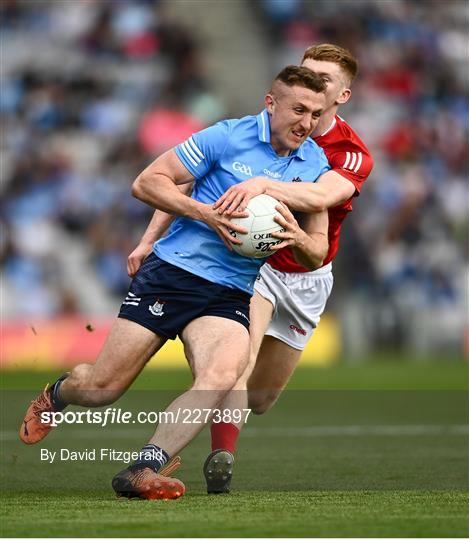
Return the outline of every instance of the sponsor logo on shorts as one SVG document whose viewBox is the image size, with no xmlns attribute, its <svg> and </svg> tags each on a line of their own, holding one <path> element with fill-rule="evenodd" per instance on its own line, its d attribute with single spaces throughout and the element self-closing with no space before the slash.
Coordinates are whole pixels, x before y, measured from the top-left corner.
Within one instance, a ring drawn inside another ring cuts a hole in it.
<svg viewBox="0 0 469 540">
<path fill-rule="evenodd" d="M 238 310 L 236 310 L 235 313 L 239 316 L 243 318 L 249 323 L 250 323 L 250 320 L 249 319 L 245 314 Z"/>
<path fill-rule="evenodd" d="M 304 336 L 306 336 L 307 333 L 305 329 L 300 328 L 293 324 L 292 324 L 288 327 L 295 332 Z"/>
<path fill-rule="evenodd" d="M 302 179 L 300 177 L 296 177 L 291 180 L 293 182 L 302 182 Z"/>
<path fill-rule="evenodd" d="M 151 306 L 149 306 L 149 311 L 155 316 L 163 316 L 164 314 L 164 306 L 165 302 L 161 301 L 158 298 L 157 301 Z"/>
</svg>

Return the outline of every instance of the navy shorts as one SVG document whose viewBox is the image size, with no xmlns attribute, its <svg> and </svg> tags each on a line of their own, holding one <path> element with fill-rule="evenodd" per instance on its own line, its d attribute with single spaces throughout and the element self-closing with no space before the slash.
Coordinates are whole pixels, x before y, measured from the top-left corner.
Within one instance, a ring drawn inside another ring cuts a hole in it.
<svg viewBox="0 0 469 540">
<path fill-rule="evenodd" d="M 135 322 L 157 334 L 174 340 L 192 320 L 204 316 L 216 316 L 233 320 L 239 322 L 249 331 L 249 313 L 250 295 L 238 289 L 233 289 L 209 281 L 169 263 L 151 253 L 145 260 L 131 283 L 129 291 L 122 305 L 118 316 Z"/>
</svg>

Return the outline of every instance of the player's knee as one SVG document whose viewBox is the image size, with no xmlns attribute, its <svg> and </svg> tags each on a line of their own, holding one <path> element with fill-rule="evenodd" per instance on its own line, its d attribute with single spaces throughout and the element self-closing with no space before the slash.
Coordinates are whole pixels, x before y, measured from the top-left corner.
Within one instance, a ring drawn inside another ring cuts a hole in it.
<svg viewBox="0 0 469 540">
<path fill-rule="evenodd" d="M 238 372 L 235 370 L 225 369 L 227 370 L 208 370 L 199 374 L 195 380 L 194 386 L 201 389 L 223 391 L 230 391 L 235 386 L 238 379 Z"/>
<path fill-rule="evenodd" d="M 248 391 L 248 406 L 255 415 L 261 415 L 265 413 L 270 410 L 278 398 L 278 393 L 271 391 Z"/>
<path fill-rule="evenodd" d="M 117 400 L 123 393 L 123 389 L 116 388 L 115 383 L 111 388 L 109 379 L 103 377 L 96 373 L 95 366 L 90 364 L 81 364 L 75 367 L 67 381 L 67 386 L 73 390 L 78 391 L 82 397 L 83 405 L 90 406 L 99 406 L 111 404 Z"/>
<path fill-rule="evenodd" d="M 261 415 L 265 413 L 271 408 L 272 404 L 269 403 L 264 401 L 265 402 L 252 402 L 254 403 L 249 402 L 248 407 L 254 415 Z"/>
<path fill-rule="evenodd" d="M 85 389 L 89 384 L 93 365 L 89 364 L 78 364 L 72 371 L 70 375 L 67 379 L 67 386 L 72 388 L 75 390 Z"/>
</svg>

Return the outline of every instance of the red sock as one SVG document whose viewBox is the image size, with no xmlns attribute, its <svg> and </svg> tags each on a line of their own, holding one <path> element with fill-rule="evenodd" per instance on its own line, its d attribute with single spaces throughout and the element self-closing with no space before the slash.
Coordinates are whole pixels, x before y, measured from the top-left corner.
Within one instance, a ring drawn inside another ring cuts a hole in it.
<svg viewBox="0 0 469 540">
<path fill-rule="evenodd" d="M 216 423 L 212 422 L 211 427 L 211 441 L 212 451 L 220 449 L 225 449 L 234 454 L 236 449 L 236 444 L 240 431 L 238 427 L 231 423 L 223 422 Z"/>
</svg>

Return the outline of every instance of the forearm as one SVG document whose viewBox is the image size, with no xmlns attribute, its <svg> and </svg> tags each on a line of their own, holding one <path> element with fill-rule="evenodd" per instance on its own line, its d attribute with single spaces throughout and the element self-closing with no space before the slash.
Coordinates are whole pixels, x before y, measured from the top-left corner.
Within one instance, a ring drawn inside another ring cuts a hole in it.
<svg viewBox="0 0 469 540">
<path fill-rule="evenodd" d="M 292 210 L 306 213 L 321 212 L 344 202 L 351 198 L 355 192 L 354 184 L 334 170 L 328 170 L 315 182 L 286 182 L 273 180 L 262 176 L 255 177 L 230 187 L 216 202 L 213 207 L 221 213 L 231 213 L 237 208 L 244 210 L 252 198 L 261 194 L 266 194 L 271 196 L 288 206 Z"/>
<path fill-rule="evenodd" d="M 135 181 L 132 186 L 132 195 L 142 201 L 157 209 L 169 214 L 173 214 L 198 220 L 202 220 L 205 205 L 182 193 L 172 179 L 165 175 L 157 173 L 150 173 L 143 171 Z M 166 222 L 169 226 L 170 221 Z M 165 221 L 162 221 L 162 227 Z"/>
<path fill-rule="evenodd" d="M 326 207 L 326 194 L 324 189 L 314 183 L 303 183 L 285 182 L 270 180 L 266 180 L 265 189 L 265 194 L 269 195 L 286 204 L 291 210 L 305 212 L 322 212 Z"/>
<path fill-rule="evenodd" d="M 321 212 L 305 214 L 298 217 L 301 224 L 295 242 L 292 247 L 295 258 L 299 264 L 311 270 L 314 270 L 322 266 L 323 262 L 327 255 L 329 247 L 328 236 L 329 221 L 328 216 L 328 210 Z"/>
<path fill-rule="evenodd" d="M 326 172 L 314 183 L 306 182 L 297 183 L 293 182 L 283 182 L 266 179 L 265 184 L 264 192 L 269 195 L 285 203 L 290 208 L 296 211 L 308 212 L 319 212 L 343 203 L 353 197 L 355 190 L 354 184 L 349 180 L 334 170 L 330 170 Z"/>
<path fill-rule="evenodd" d="M 162 237 L 171 224 L 175 218 L 175 216 L 171 214 L 159 210 L 155 210 L 151 220 L 146 229 L 140 240 L 140 244 L 153 245 L 154 242 Z"/>
<path fill-rule="evenodd" d="M 232 230 L 243 234 L 247 234 L 247 229 L 219 213 L 212 205 L 202 203 L 182 193 L 181 189 L 185 191 L 188 184 L 193 182 L 195 178 L 181 162 L 174 149 L 172 149 L 161 155 L 140 174 L 132 185 L 132 195 L 160 211 L 204 222 L 216 232 L 228 249 L 232 250 L 232 244 L 242 242 L 231 235 Z M 236 212 L 232 217 L 246 217 L 245 212 Z M 148 239 L 156 231 L 152 228 L 148 233 Z M 159 220 L 157 213 L 155 220 Z"/>
<path fill-rule="evenodd" d="M 296 245 L 292 247 L 295 260 L 304 267 L 310 270 L 314 270 L 320 267 L 326 257 L 329 247 L 327 235 L 323 233 L 316 232 L 311 234 L 303 233 Z"/>
</svg>

